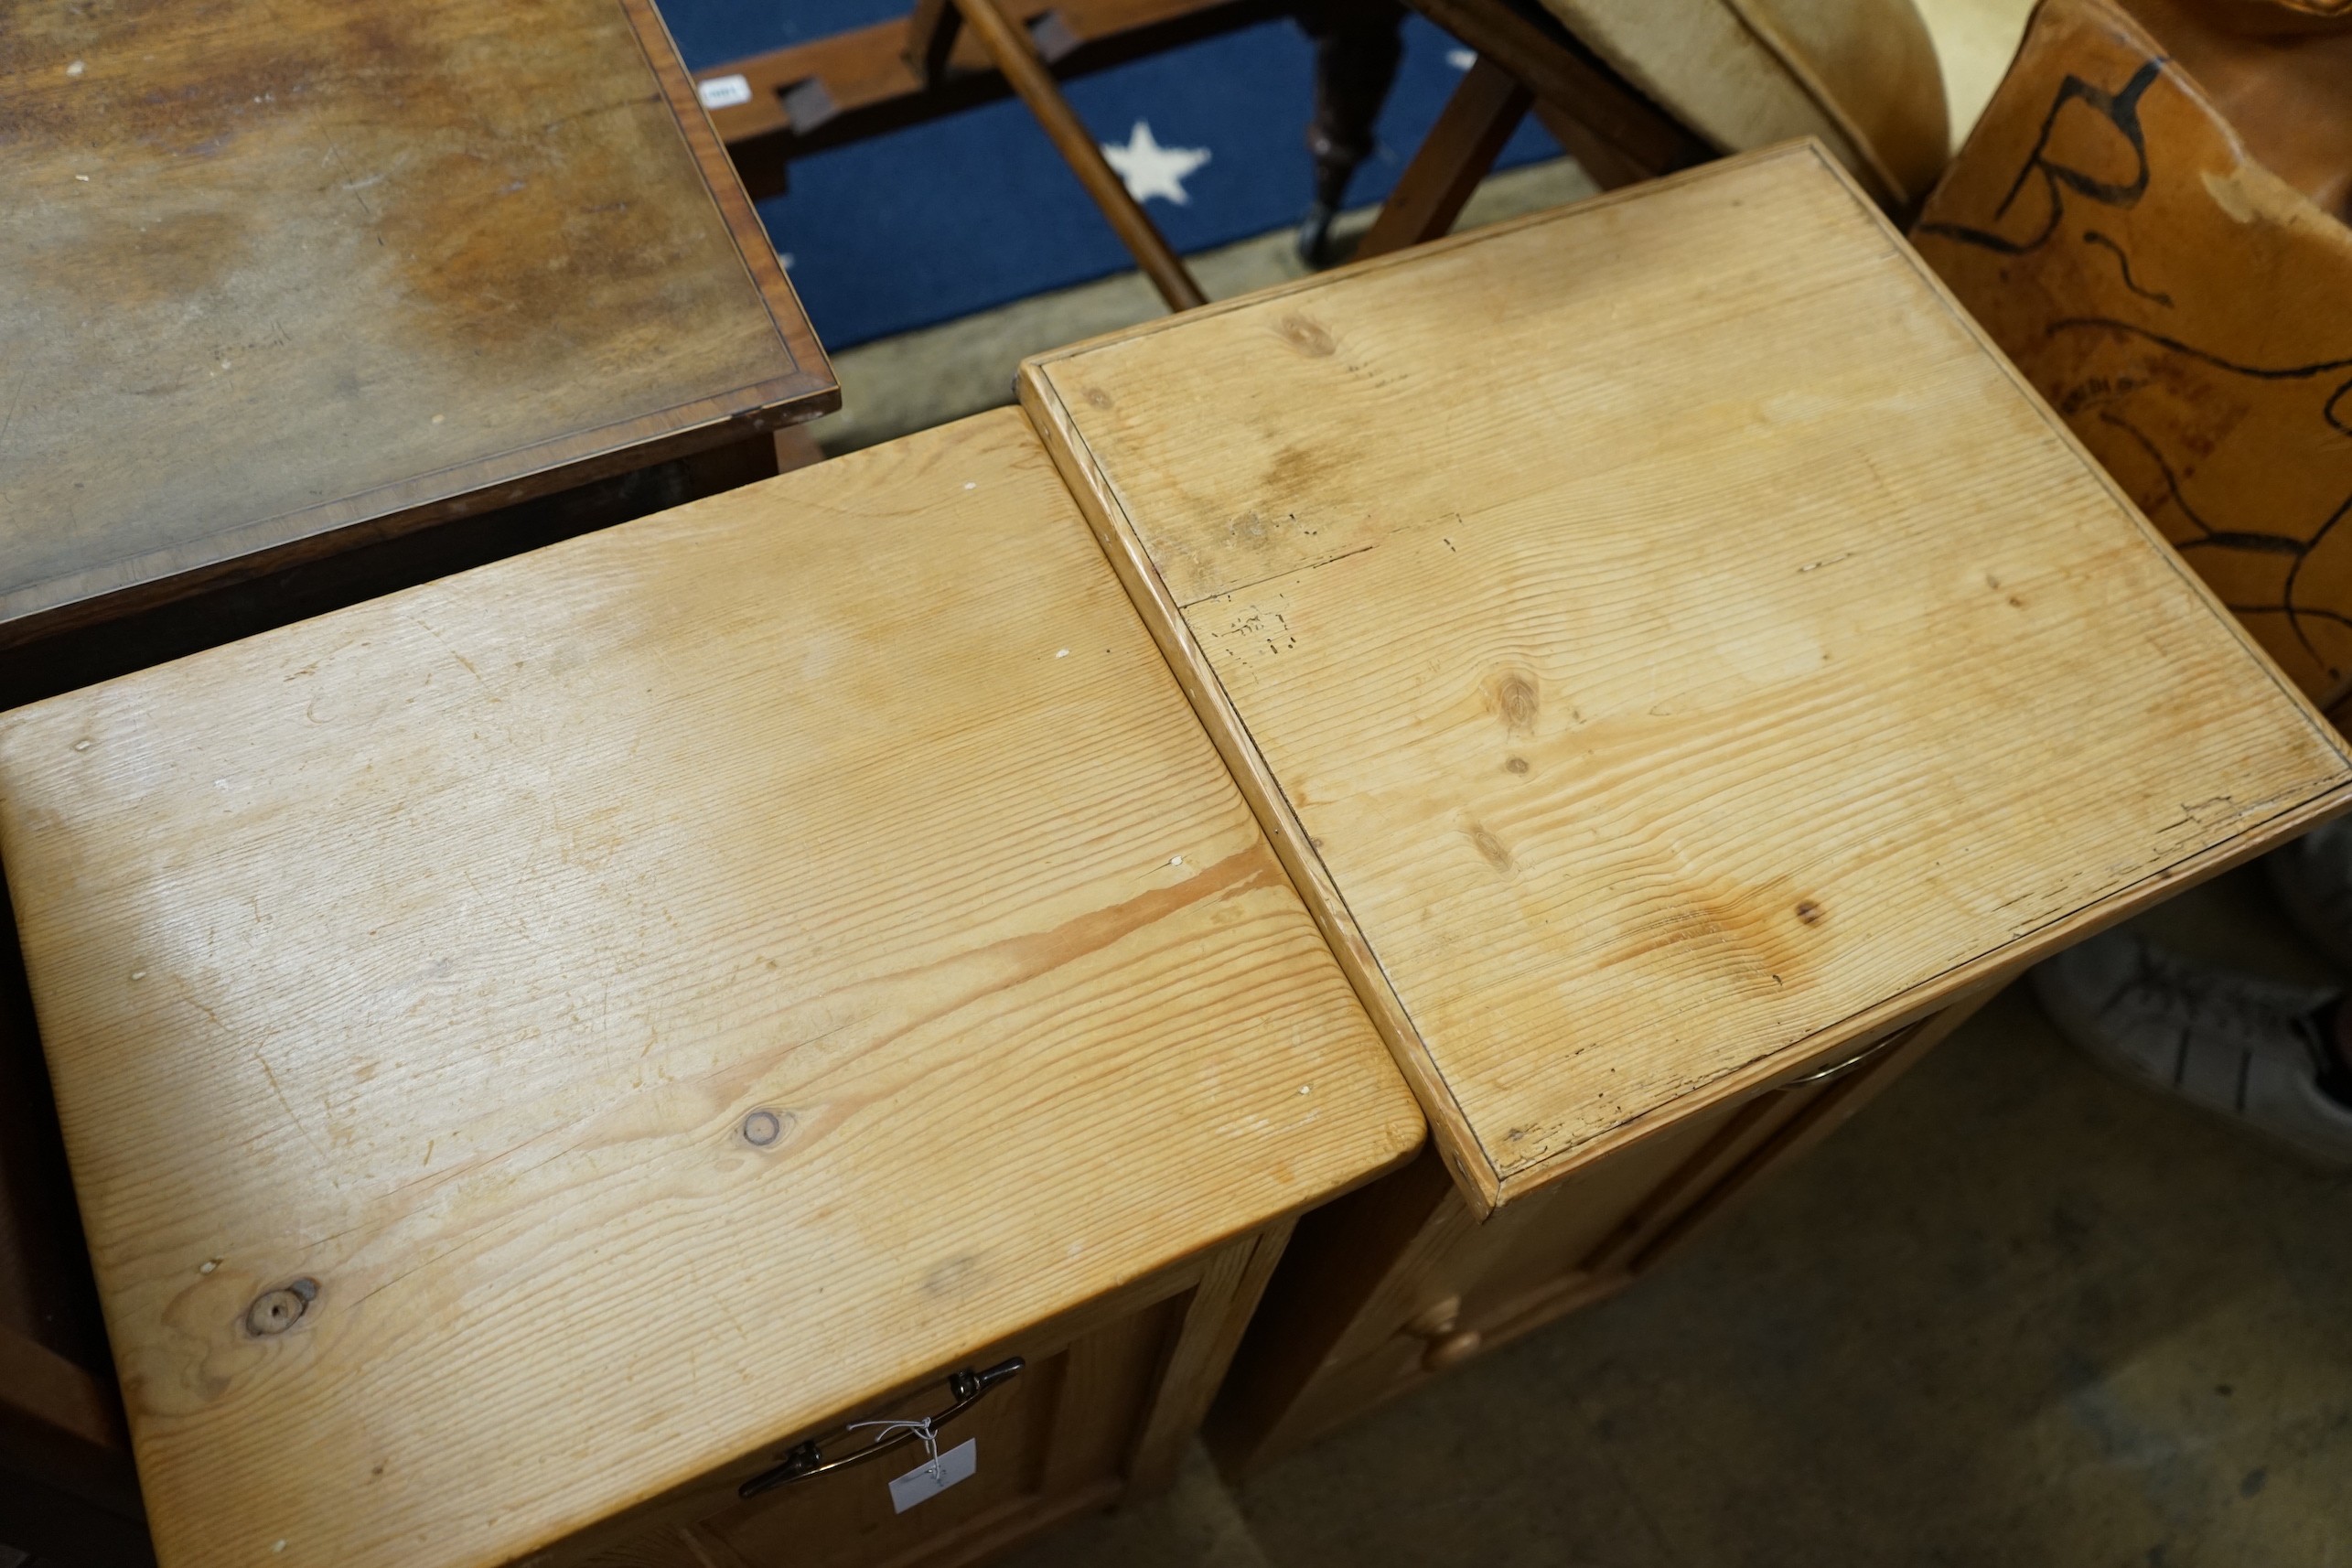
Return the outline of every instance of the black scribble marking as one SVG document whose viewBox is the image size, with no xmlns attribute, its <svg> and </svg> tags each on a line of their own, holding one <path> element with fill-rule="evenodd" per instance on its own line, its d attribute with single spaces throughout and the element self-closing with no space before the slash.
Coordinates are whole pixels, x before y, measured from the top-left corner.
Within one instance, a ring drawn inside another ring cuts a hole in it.
<svg viewBox="0 0 2352 1568">
<path fill-rule="evenodd" d="M 2335 680 L 2343 671 L 2316 648 L 2307 631 L 2307 622 L 2319 621 L 2352 629 L 2352 616 L 2297 601 L 2301 574 L 2315 552 L 2352 511 L 2352 495 L 2347 495 L 2308 536 L 2218 527 L 2188 500 L 2180 476 L 2147 435 L 2112 408 L 2100 410 L 2100 421 L 2127 435 L 2157 467 L 2170 499 L 2197 535 L 2175 545 L 2185 553 L 2207 548 L 2293 558 L 2278 604 L 2227 603 L 2227 607 L 2239 616 L 2272 615 L 2283 617 L 2298 645 Z M 2271 381 L 2314 378 L 2352 368 L 2352 358 L 2271 369 L 2246 365 L 2130 324 L 2104 318 L 2071 318 L 2052 324 L 2051 335 L 2064 328 L 2092 327 L 2115 328 L 2228 372 Z M 2352 437 L 2342 417 L 2344 400 L 2352 393 L 2352 375 L 2331 392 L 2323 409 L 2324 422 L 2342 435 Z"/>
<path fill-rule="evenodd" d="M 1992 217 L 1999 222 L 2035 175 L 2042 178 L 2049 209 L 2043 224 L 2027 239 L 2015 242 L 1992 230 L 1945 222 L 1920 223 L 1919 231 L 2010 255 L 2024 254 L 2046 242 L 2061 223 L 2067 189 L 2109 207 L 2134 207 L 2146 189 L 2151 177 L 2144 132 L 2139 118 L 2139 100 L 2159 77 L 2165 59 L 2158 56 L 2144 61 L 2121 89 L 2110 93 L 2068 73 L 2055 95 L 2030 153 Z M 2114 127 L 2131 147 L 2138 168 L 2133 179 L 2121 183 L 2099 179 L 2089 172 L 2051 159 L 2046 149 L 2059 115 L 2069 102 L 2083 102 Z"/>
<path fill-rule="evenodd" d="M 2101 409 L 2099 415 L 2100 421 L 2120 431 L 2134 442 L 2158 469 L 2173 504 L 2196 531 L 2196 537 L 2175 545 L 2183 551 L 2206 546 L 2299 557 L 2308 547 L 2304 541 L 2290 535 L 2217 529 L 2187 500 L 2175 470 L 2152 440 L 2138 427 L 2111 409 Z"/>
<path fill-rule="evenodd" d="M 2086 317 L 2062 318 L 2051 324 L 2049 333 L 2073 328 L 2103 328 L 2132 335 L 2221 369 L 2257 379 L 2271 380 L 2306 379 L 2352 368 L 2352 356 L 2286 367 L 2265 367 L 2250 365 L 2221 356 L 2156 331 L 2118 318 Z M 2337 426 L 2352 435 L 2352 429 Z"/>
<path fill-rule="evenodd" d="M 2274 615 L 2286 617 L 2307 650 L 2310 644 L 2302 635 L 2299 622 L 2314 619 L 2328 622 L 2352 631 L 2352 616 L 2320 607 L 2290 606 L 2285 604 L 2252 605 L 2224 603 L 2226 607 L 2237 616 Z M 2335 671 L 2333 666 L 2329 666 L 2332 675 Z"/>
<path fill-rule="evenodd" d="M 2122 282 L 2129 292 L 2169 308 L 2175 304 L 2169 293 L 2143 288 L 2133 276 L 2129 255 L 2119 243 L 2100 231 L 2086 230 L 2082 237 L 2087 243 L 2101 246 L 2114 254 L 2118 261 Z"/>
<path fill-rule="evenodd" d="M 2048 207 L 2040 226 L 2024 239 L 2012 239 L 1992 228 L 1946 222 L 1921 223 L 1917 231 L 2014 257 L 2041 248 L 2060 230 L 2069 194 L 2121 210 L 2135 207 L 2149 188 L 2152 167 L 2139 106 L 2146 91 L 2160 79 L 2167 57 L 2144 59 L 2122 87 L 2110 92 L 2067 74 L 2053 96 L 2034 144 L 1989 221 L 1998 225 L 2038 176 Z M 2283 616 L 2295 640 L 2335 680 L 2344 672 L 2315 649 L 2306 628 L 2315 622 L 2352 629 L 2352 616 L 2297 601 L 2303 568 L 2352 510 L 2352 495 L 2347 495 L 2309 535 L 2218 525 L 2189 500 L 2185 478 L 2145 433 L 2112 407 L 2101 407 L 2097 417 L 2129 438 L 2156 466 L 2169 499 L 2195 535 L 2177 545 L 2185 553 L 2209 549 L 2292 559 L 2278 603 L 2228 605 L 2239 617 Z M 2131 338 L 2228 373 L 2270 382 L 2341 377 L 2320 406 L 2322 422 L 2341 436 L 2352 435 L 2352 357 L 2283 366 L 2260 366 L 2235 360 L 2161 332 L 2111 317 L 2062 318 L 2046 328 L 2049 338 L 2063 332 L 2102 331 Z M 2066 106 L 2078 102 L 2105 120 L 2131 148 L 2137 167 L 2129 181 L 2110 181 L 2051 156 L 2050 143 Z M 2126 287 L 2134 295 L 2168 309 L 2175 304 L 2168 294 L 2143 287 L 2122 246 L 2100 231 L 2085 229 L 2083 240 L 2114 252 Z"/>
<path fill-rule="evenodd" d="M 2274 613 L 2285 614 L 2298 641 L 2314 660 L 2328 670 L 2332 679 L 2339 672 L 2312 644 L 2303 627 L 2306 618 L 2326 619 L 2352 628 L 2352 618 L 2314 607 L 2298 605 L 2295 596 L 2300 575 L 2309 557 L 2352 510 L 2352 496 L 2348 496 L 2333 511 L 2298 554 L 2282 588 L 2282 602 Z M 2257 607 L 2254 613 L 2271 613 L 2271 607 Z"/>
<path fill-rule="evenodd" d="M 2079 329 L 2105 329 L 2140 338 L 2225 371 L 2263 381 L 2305 380 L 2352 370 L 2352 356 L 2286 367 L 2264 367 L 2249 365 L 2196 347 L 2173 337 L 2116 318 L 2100 317 L 2065 317 L 2049 325 L 2046 335 L 2054 337 L 2062 331 Z M 2331 393 L 2321 412 L 2324 421 L 2341 434 L 2352 437 L 2352 425 L 2345 422 L 2344 402 L 2352 392 L 2352 377 L 2348 378 Z"/>
</svg>

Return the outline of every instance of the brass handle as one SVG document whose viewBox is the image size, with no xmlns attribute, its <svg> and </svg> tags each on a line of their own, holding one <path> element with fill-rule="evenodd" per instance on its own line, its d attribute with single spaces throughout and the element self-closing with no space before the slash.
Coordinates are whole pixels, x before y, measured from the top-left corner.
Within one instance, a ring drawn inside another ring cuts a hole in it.
<svg viewBox="0 0 2352 1568">
<path fill-rule="evenodd" d="M 1874 1058 L 1895 1047 L 1909 1036 L 1911 1030 L 1899 1030 L 1868 1045 L 1851 1056 L 1831 1064 L 1786 1081 L 1777 1087 L 1783 1090 L 1825 1081 L 1839 1077 L 1862 1066 Z"/>
<path fill-rule="evenodd" d="M 1425 1341 L 1421 1366 L 1430 1371 L 1443 1370 L 1474 1357 L 1483 1346 L 1483 1335 L 1475 1328 L 1466 1329 L 1458 1326 L 1462 1300 L 1456 1295 L 1443 1299 L 1417 1314 L 1403 1326 L 1403 1332 Z"/>
<path fill-rule="evenodd" d="M 838 1458 L 825 1459 L 822 1447 L 847 1436 L 851 1428 L 846 1425 L 793 1446 L 783 1457 L 783 1463 L 746 1481 L 738 1487 L 739 1498 L 749 1498 L 766 1491 L 864 1463 L 918 1440 L 917 1431 L 903 1427 Z M 970 1410 L 992 1389 L 1024 1370 L 1026 1361 L 1017 1355 L 985 1369 L 959 1371 L 946 1380 L 952 1402 L 927 1423 L 933 1433 Z"/>
<path fill-rule="evenodd" d="M 1418 1313 L 1404 1325 L 1404 1333 L 1424 1338 L 1441 1337 L 1454 1331 L 1458 1319 L 1462 1304 L 1459 1294 L 1446 1297 Z"/>
</svg>

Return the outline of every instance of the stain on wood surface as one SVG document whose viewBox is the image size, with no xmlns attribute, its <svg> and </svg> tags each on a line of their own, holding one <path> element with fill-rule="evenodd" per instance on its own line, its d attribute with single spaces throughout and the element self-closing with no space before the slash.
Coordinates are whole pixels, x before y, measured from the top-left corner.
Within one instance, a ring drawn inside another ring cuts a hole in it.
<svg viewBox="0 0 2352 1568">
<path fill-rule="evenodd" d="M 1881 1036 L 1920 1007 L 2339 808 L 2352 770 L 2344 751 L 1816 149 L 1798 145 L 1233 301 L 1028 362 L 1023 394 L 1239 776 L 1262 783 L 1260 808 L 1481 1204 L 1522 1194 L 1807 1058 Z M 1302 355 L 1290 324 L 1311 318 L 1339 351 Z"/>
<path fill-rule="evenodd" d="M 0 620 L 215 562 L 222 554 L 692 429 L 831 387 L 820 353 L 797 352 L 749 266 L 621 0 L 517 0 L 489 8 L 433 0 L 375 7 L 312 0 L 95 0 L 0 11 L 0 198 L 9 214 L 0 237 Z"/>
</svg>

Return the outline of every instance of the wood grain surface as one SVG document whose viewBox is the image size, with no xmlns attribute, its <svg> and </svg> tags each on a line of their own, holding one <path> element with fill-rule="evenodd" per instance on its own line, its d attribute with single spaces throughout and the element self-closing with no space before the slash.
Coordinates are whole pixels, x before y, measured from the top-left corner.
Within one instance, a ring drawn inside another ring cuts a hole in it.
<svg viewBox="0 0 2352 1568">
<path fill-rule="evenodd" d="M 0 720 L 0 837 L 162 1562 L 359 1565 L 503 1563 L 1086 1300 L 1296 1209 L 1402 1158 L 1423 1136 L 1415 1106 L 1021 414 L 1005 410 L 16 712 Z"/>
<path fill-rule="evenodd" d="M 834 402 L 832 377 L 647 0 L 519 0 L 489 8 L 441 0 L 361 6 L 320 0 L 29 1 L 0 9 L 0 198 L 9 213 L 0 242 L 0 639 L 16 639 L 72 609 L 366 522 L 384 527 L 480 490 L 507 501 L 619 466 L 640 446 L 717 441 Z"/>
<path fill-rule="evenodd" d="M 1113 560 L 1292 866 L 1475 1197 L 1489 1205 L 1844 1043 L 1876 1037 L 1971 983 L 2343 808 L 2348 775 L 2339 743 L 1812 144 L 1798 144 L 1032 360 L 1023 391 Z"/>
</svg>

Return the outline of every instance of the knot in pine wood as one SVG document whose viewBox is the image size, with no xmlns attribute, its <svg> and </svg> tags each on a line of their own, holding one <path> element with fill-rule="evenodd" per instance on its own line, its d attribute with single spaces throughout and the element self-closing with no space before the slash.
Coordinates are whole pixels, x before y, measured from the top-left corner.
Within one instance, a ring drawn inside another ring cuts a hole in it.
<svg viewBox="0 0 2352 1568">
<path fill-rule="evenodd" d="M 756 1147 L 764 1148 L 772 1146 L 780 1141 L 789 1123 L 789 1116 L 770 1109 L 762 1108 L 747 1112 L 741 1124 L 741 1133 L 746 1142 Z"/>
<path fill-rule="evenodd" d="M 316 1281 L 305 1277 L 260 1294 L 249 1307 L 244 1319 L 247 1329 L 257 1337 L 270 1337 L 284 1333 L 304 1316 L 319 1291 Z"/>
</svg>

